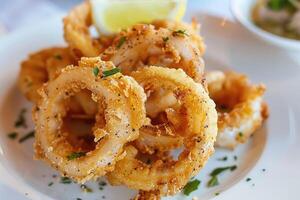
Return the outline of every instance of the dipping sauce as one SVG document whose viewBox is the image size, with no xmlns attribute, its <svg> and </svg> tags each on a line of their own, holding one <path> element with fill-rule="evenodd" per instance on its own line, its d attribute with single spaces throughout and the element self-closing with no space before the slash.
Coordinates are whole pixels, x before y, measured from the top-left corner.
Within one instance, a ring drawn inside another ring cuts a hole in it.
<svg viewBox="0 0 300 200">
<path fill-rule="evenodd" d="M 277 35 L 283 37 L 291 39 L 300 40 L 300 0 L 258 0 L 252 11 L 252 19 L 255 24 L 259 27 L 266 31 Z"/>
</svg>

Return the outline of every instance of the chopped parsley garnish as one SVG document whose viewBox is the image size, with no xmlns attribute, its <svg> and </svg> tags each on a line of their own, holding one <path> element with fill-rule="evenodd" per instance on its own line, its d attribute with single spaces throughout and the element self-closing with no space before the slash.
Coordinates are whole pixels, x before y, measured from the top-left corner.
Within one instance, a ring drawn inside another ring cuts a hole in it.
<svg viewBox="0 0 300 200">
<path fill-rule="evenodd" d="M 217 192 L 216 191 L 215 196 L 217 196 L 221 193 Z"/>
<path fill-rule="evenodd" d="M 224 167 L 214 169 L 210 174 L 210 176 L 216 176 L 223 172 L 224 171 L 228 170 L 233 171 L 238 167 L 235 165 L 232 166 Z"/>
<path fill-rule="evenodd" d="M 126 36 L 125 38 L 124 36 L 120 38 L 118 43 L 116 47 L 119 49 L 124 43 L 126 40 Z"/>
<path fill-rule="evenodd" d="M 251 181 L 251 178 L 247 178 L 246 181 L 247 182 Z"/>
<path fill-rule="evenodd" d="M 16 139 L 18 135 L 18 133 L 16 132 L 12 132 L 8 134 L 8 137 L 11 139 Z"/>
<path fill-rule="evenodd" d="M 120 68 L 113 68 L 113 69 L 105 71 L 103 71 L 103 78 L 114 75 L 115 74 L 120 72 L 121 71 Z"/>
<path fill-rule="evenodd" d="M 60 183 L 64 184 L 68 184 L 72 183 L 72 180 L 70 178 L 66 177 L 61 177 Z"/>
<path fill-rule="evenodd" d="M 100 186 L 106 186 L 108 184 L 104 181 L 101 181 L 97 184 Z"/>
<path fill-rule="evenodd" d="M 235 155 L 234 158 L 235 161 L 239 158 Z"/>
<path fill-rule="evenodd" d="M 220 161 L 227 161 L 228 159 L 228 157 L 226 156 L 223 157 L 218 159 Z"/>
<path fill-rule="evenodd" d="M 188 182 L 183 189 L 183 191 L 184 195 L 188 196 L 189 194 L 198 189 L 199 184 L 200 186 L 201 181 L 200 181 L 196 179 L 195 180 Z"/>
<path fill-rule="evenodd" d="M 278 11 L 282 9 L 288 5 L 290 3 L 289 0 L 269 0 L 267 6 L 268 4 L 268 6 L 271 10 Z"/>
<path fill-rule="evenodd" d="M 173 31 L 172 35 L 175 36 L 189 36 L 186 32 L 186 30 L 176 30 L 178 31 Z"/>
<path fill-rule="evenodd" d="M 20 112 L 18 117 L 16 121 L 15 122 L 15 127 L 22 127 L 27 128 L 26 119 L 25 121 L 25 116 L 24 116 L 27 110 L 24 108 L 20 111 Z"/>
<path fill-rule="evenodd" d="M 35 134 L 35 132 L 33 131 L 31 131 L 19 139 L 19 143 L 21 143 L 27 140 L 28 139 L 33 138 Z"/>
<path fill-rule="evenodd" d="M 96 68 L 93 68 L 93 74 L 96 76 L 98 76 L 99 72 L 99 68 L 98 67 L 94 67 Z"/>
<path fill-rule="evenodd" d="M 214 169 L 210 174 L 211 178 L 208 182 L 207 185 L 208 187 L 212 187 L 218 185 L 219 183 L 218 178 L 217 176 L 223 172 L 227 170 L 228 170 L 232 171 L 236 169 L 238 167 L 235 165 L 232 166 L 224 167 Z"/>
<path fill-rule="evenodd" d="M 53 182 L 50 182 L 48 185 L 48 187 L 51 187 L 53 184 Z"/>
<path fill-rule="evenodd" d="M 239 137 L 243 137 L 243 133 L 241 132 L 238 133 Z"/>
<path fill-rule="evenodd" d="M 69 155 L 67 157 L 68 160 L 74 160 L 74 159 L 82 157 L 86 155 L 86 153 L 84 152 L 74 152 Z"/>
<path fill-rule="evenodd" d="M 207 185 L 208 187 L 212 187 L 218 185 L 219 183 L 217 176 L 212 176 L 210 180 L 208 181 Z"/>
<path fill-rule="evenodd" d="M 107 183 L 103 181 L 101 181 L 99 182 L 98 183 L 99 188 L 97 189 L 102 190 L 105 188 L 103 187 L 107 185 Z"/>
<path fill-rule="evenodd" d="M 53 56 L 58 60 L 62 60 L 62 56 L 60 54 L 57 54 Z"/>
<path fill-rule="evenodd" d="M 169 37 L 163 37 L 163 41 L 166 42 L 169 40 Z"/>
<path fill-rule="evenodd" d="M 80 186 L 81 190 L 84 192 L 89 193 L 93 192 L 93 190 L 85 185 L 83 184 L 81 185 Z"/>
</svg>

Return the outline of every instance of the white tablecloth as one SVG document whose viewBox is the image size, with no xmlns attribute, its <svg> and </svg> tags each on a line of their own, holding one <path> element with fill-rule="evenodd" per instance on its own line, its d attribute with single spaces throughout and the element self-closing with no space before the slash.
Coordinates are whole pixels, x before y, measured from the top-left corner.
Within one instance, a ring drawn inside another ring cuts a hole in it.
<svg viewBox="0 0 300 200">
<path fill-rule="evenodd" d="M 82 0 L 12 0 L 0 0 L 0 36 L 14 32 L 22 28 L 35 23 L 40 23 L 52 17 L 52 16 L 64 14 L 75 4 L 79 3 Z M 230 13 L 229 6 L 229 0 L 189 0 L 187 12 L 192 9 L 192 10 L 196 10 L 195 9 L 230 18 L 232 17 Z M 25 200 L 24 197 L 12 189 L 5 186 L 0 183 L 0 192 L 1 196 L 0 199 L 7 200 Z"/>
</svg>

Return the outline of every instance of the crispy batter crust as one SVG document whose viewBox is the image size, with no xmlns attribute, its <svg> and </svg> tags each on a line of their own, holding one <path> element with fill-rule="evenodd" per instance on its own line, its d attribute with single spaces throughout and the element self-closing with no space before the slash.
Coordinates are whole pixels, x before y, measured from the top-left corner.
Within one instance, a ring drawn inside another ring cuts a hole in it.
<svg viewBox="0 0 300 200">
<path fill-rule="evenodd" d="M 82 183 L 90 179 L 99 177 L 114 169 L 115 162 L 123 158 L 124 156 L 123 146 L 138 137 L 138 129 L 145 123 L 145 113 L 144 102 L 146 98 L 142 88 L 130 77 L 123 76 L 119 73 L 103 79 L 100 76 L 102 71 L 114 68 L 112 63 L 104 62 L 97 58 L 82 58 L 79 67 L 69 66 L 63 69 L 62 73 L 54 80 L 44 85 L 40 90 L 41 100 L 35 109 L 33 114 L 36 127 L 35 152 L 37 158 L 42 159 L 46 161 L 55 168 L 59 170 L 63 176 L 67 176 L 77 181 Z M 98 103 L 103 99 L 106 105 L 105 114 L 106 125 L 102 128 L 95 126 L 93 132 L 94 136 L 94 140 L 97 144 L 94 150 L 85 153 L 85 156 L 71 160 L 66 157 L 75 152 L 83 151 L 71 145 L 66 138 L 69 133 L 61 130 L 63 118 L 67 113 L 67 107 L 62 102 L 83 89 L 86 89 L 92 92 L 92 99 Z M 97 67 L 100 71 L 99 76 L 95 76 L 93 72 L 93 67 Z"/>
<path fill-rule="evenodd" d="M 196 175 L 206 162 L 214 150 L 213 145 L 215 141 L 217 132 L 217 115 L 214 102 L 209 97 L 205 90 L 201 85 L 196 83 L 181 70 L 172 69 L 157 67 L 146 67 L 132 74 L 132 76 L 143 86 L 145 90 L 152 89 L 154 90 L 161 87 L 166 88 L 176 93 L 178 100 L 182 101 L 182 106 L 186 111 L 186 129 L 184 135 L 184 151 L 178 156 L 178 161 L 171 159 L 164 161 L 158 159 L 154 163 L 149 164 L 139 161 L 136 157 L 138 151 L 135 147 L 131 146 L 126 147 L 127 156 L 116 164 L 115 171 L 108 174 L 108 179 L 113 185 L 124 184 L 131 188 L 147 191 L 158 191 L 162 195 L 171 195 L 180 191 L 192 176 Z"/>
</svg>

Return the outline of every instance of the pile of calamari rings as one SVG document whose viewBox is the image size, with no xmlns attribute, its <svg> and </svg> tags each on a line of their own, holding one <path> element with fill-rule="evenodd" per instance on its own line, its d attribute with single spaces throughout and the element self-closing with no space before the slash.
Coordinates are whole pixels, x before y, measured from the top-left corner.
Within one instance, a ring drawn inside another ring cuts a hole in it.
<svg viewBox="0 0 300 200">
<path fill-rule="evenodd" d="M 216 147 L 234 149 L 238 144 L 243 143 L 261 127 L 268 114 L 268 108 L 263 99 L 265 88 L 263 84 L 257 85 L 251 84 L 246 76 L 235 72 L 205 71 L 203 56 L 205 49 L 205 44 L 199 33 L 199 24 L 194 21 L 190 24 L 164 20 L 158 20 L 148 24 L 137 24 L 116 34 L 93 37 L 88 29 L 93 25 L 90 3 L 86 1 L 73 9 L 64 19 L 64 38 L 69 46 L 47 48 L 32 54 L 22 62 L 18 80 L 19 89 L 26 98 L 34 104 L 33 113 L 36 133 L 34 146 L 36 158 L 43 160 L 56 169 L 64 176 L 68 177 L 79 183 L 105 176 L 112 185 L 124 185 L 139 192 L 135 199 L 160 199 L 161 196 L 174 195 L 181 191 L 188 181 L 203 168 Z M 176 158 L 171 152 L 176 149 L 182 149 Z"/>
</svg>

